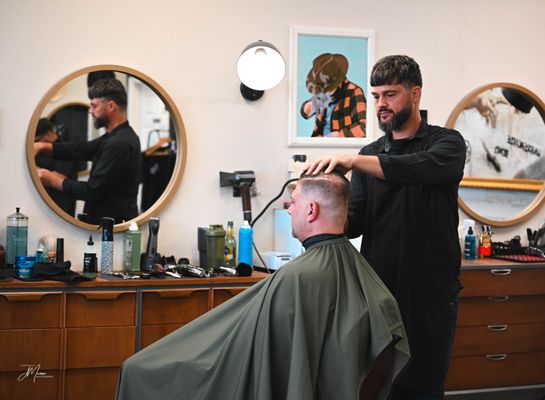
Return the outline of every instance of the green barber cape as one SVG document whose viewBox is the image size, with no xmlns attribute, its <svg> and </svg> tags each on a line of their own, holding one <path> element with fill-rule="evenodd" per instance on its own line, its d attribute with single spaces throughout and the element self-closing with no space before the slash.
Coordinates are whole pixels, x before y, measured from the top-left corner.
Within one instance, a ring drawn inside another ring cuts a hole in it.
<svg viewBox="0 0 545 400">
<path fill-rule="evenodd" d="M 121 370 L 117 391 L 117 400 L 152 400 L 185 399 L 189 400 L 250 399 L 260 400 L 357 399 L 361 382 L 372 368 L 376 358 L 389 344 L 394 343 L 393 361 L 388 382 L 381 392 L 380 399 L 386 399 L 393 381 L 409 359 L 408 343 L 396 301 L 365 260 L 345 237 L 316 242 L 303 254 L 285 265 L 275 273 L 232 299 L 144 349 L 125 361 Z"/>
</svg>

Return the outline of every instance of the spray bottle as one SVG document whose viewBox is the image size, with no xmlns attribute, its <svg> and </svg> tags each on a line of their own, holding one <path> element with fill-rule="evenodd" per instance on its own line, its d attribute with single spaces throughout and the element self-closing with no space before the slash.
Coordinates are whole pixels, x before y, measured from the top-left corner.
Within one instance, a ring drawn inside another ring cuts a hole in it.
<svg viewBox="0 0 545 400">
<path fill-rule="evenodd" d="M 114 219 L 109 217 L 103 217 L 99 226 L 99 230 L 102 226 L 102 233 L 101 270 L 101 274 L 113 274 L 113 254 L 114 250 L 113 241 L 114 237 L 113 235 Z"/>
<path fill-rule="evenodd" d="M 89 235 L 88 243 L 87 241 L 84 252 L 84 261 L 83 272 L 84 276 L 92 279 L 96 279 L 97 267 L 97 262 L 96 249 L 94 244 L 92 235 Z"/>
</svg>

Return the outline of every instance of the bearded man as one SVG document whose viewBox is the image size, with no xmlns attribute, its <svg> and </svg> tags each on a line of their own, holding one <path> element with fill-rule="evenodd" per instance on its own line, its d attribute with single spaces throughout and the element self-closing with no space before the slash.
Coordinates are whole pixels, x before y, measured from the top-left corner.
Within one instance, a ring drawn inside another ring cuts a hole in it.
<svg viewBox="0 0 545 400">
<path fill-rule="evenodd" d="M 422 90 L 422 79 L 419 65 L 411 58 L 400 54 L 380 59 L 373 68 L 370 80 L 379 125 L 386 135 L 361 149 L 358 155 L 340 156 L 327 156 L 309 164 L 306 173 L 313 174 L 323 170 L 327 173 L 335 168 L 345 171 L 352 170 L 349 200 L 348 225 L 347 237 L 362 236 L 361 252 L 398 301 L 408 337 L 411 351 L 411 362 L 398 380 L 391 400 L 442 399 L 456 323 L 458 293 L 461 287 L 458 279 L 461 263 L 461 253 L 457 230 L 459 220 L 457 201 L 459 183 L 463 176 L 466 150 L 464 140 L 458 131 L 428 124 L 420 116 L 419 108 Z"/>
<path fill-rule="evenodd" d="M 106 128 L 106 133 L 96 139 L 86 142 L 48 143 L 36 142 L 34 146 L 35 154 L 42 153 L 49 154 L 57 160 L 93 161 L 88 181 L 74 180 L 46 169 L 39 169 L 38 174 L 44 186 L 53 188 L 75 199 L 85 201 L 84 212 L 80 220 L 93 224 L 99 224 L 102 217 L 113 217 L 116 224 L 136 218 L 138 214 L 137 198 L 140 179 L 141 151 L 139 138 L 127 121 L 127 94 L 121 82 L 116 79 L 102 79 L 95 82 L 89 89 L 88 94 L 90 101 L 89 112 L 93 118 L 95 128 Z"/>
</svg>

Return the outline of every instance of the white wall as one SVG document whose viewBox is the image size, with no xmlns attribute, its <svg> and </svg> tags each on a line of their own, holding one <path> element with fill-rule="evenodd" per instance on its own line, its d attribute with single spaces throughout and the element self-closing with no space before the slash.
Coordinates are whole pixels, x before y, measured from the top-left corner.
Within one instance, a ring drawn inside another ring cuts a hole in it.
<svg viewBox="0 0 545 400">
<path fill-rule="evenodd" d="M 46 234 L 65 238 L 65 257 L 73 261 L 75 270 L 80 269 L 87 232 L 72 226 L 53 213 L 41 200 L 28 173 L 25 154 L 26 131 L 32 114 L 40 99 L 53 84 L 75 70 L 95 64 L 115 64 L 129 66 L 153 78 L 170 94 L 180 109 L 188 135 L 188 157 L 184 177 L 171 202 L 160 213 L 159 251 L 166 255 L 185 256 L 197 261 L 196 236 L 198 226 L 211 223 L 223 223 L 232 218 L 238 226 L 242 218 L 240 198 L 233 198 L 229 188 L 219 188 L 218 171 L 253 169 L 256 173 L 259 196 L 253 199 L 254 216 L 280 189 L 286 177 L 287 161 L 292 153 L 305 153 L 313 156 L 334 151 L 353 152 L 357 149 L 304 149 L 287 147 L 288 78 L 257 102 L 248 103 L 239 95 L 235 64 L 240 51 L 253 40 L 262 39 L 275 44 L 288 60 L 289 27 L 293 25 L 337 28 L 374 29 L 376 33 L 376 58 L 399 52 L 411 55 L 420 63 L 424 78 L 424 92 L 421 107 L 427 109 L 430 123 L 443 124 L 459 100 L 475 87 L 495 81 L 506 81 L 522 84 L 545 100 L 545 54 L 543 50 L 545 3 L 541 0 L 452 0 L 312 1 L 216 0 L 188 1 L 160 0 L 75 1 L 61 0 L 2 1 L 0 8 L 0 165 L 1 172 L 0 217 L 10 215 L 18 205 L 30 219 L 29 249 L 33 249 L 39 237 Z M 272 248 L 272 213 L 268 213 L 256 226 L 255 238 L 260 250 Z M 509 229 L 496 229 L 498 239 L 524 233 L 525 226 L 539 227 L 545 218 L 545 210 L 541 210 L 532 220 Z M 122 235 L 116 235 L 115 259 L 121 260 Z M 0 243 L 5 243 L 5 230 L 0 227 Z"/>
</svg>

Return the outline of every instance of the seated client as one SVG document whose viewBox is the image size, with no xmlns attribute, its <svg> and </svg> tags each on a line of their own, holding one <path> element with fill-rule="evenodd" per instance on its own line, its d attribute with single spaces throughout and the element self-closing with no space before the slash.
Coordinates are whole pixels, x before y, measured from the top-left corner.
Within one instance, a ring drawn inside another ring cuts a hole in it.
<svg viewBox="0 0 545 400">
<path fill-rule="evenodd" d="M 293 235 L 303 243 L 306 251 L 273 274 L 230 300 L 132 356 L 122 366 L 117 392 L 117 400 L 164 399 L 230 399 L 280 400 L 285 399 L 386 399 L 393 381 L 409 359 L 408 343 L 396 301 L 365 260 L 343 234 L 347 211 L 348 180 L 342 175 L 321 173 L 315 176 L 302 176 L 293 192 L 290 210 Z"/>
</svg>

